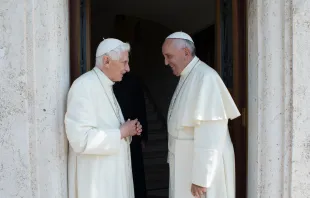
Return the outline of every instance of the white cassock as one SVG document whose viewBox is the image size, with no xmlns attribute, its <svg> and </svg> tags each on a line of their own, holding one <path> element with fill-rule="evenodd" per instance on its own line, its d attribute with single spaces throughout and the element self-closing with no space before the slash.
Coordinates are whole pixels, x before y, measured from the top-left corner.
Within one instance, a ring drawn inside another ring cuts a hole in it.
<svg viewBox="0 0 310 198">
<path fill-rule="evenodd" d="M 75 81 L 69 91 L 67 112 L 65 118 L 66 131 L 70 146 L 69 155 L 68 175 L 69 179 L 69 198 L 134 198 L 130 153 L 130 148 L 129 146 L 131 139 L 121 139 L 120 126 L 124 121 L 123 116 L 114 95 L 112 88 L 113 82 L 104 74 L 97 67 L 83 75 Z"/>
<path fill-rule="evenodd" d="M 191 183 L 207 188 L 207 192 L 205 196 L 208 198 L 235 198 L 235 169 L 234 152 L 228 129 L 228 119 L 233 119 L 241 115 L 227 89 L 216 71 L 195 57 L 186 68 L 182 71 L 179 83 L 176 89 L 170 105 L 168 116 L 169 149 L 168 160 L 170 168 L 170 177 L 169 198 L 189 198 L 193 197 L 191 193 Z"/>
</svg>

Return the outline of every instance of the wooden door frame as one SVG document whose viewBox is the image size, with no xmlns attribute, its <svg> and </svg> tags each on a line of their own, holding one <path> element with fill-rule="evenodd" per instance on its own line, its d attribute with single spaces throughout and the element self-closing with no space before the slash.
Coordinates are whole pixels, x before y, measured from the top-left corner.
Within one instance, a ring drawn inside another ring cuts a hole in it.
<svg viewBox="0 0 310 198">
<path fill-rule="evenodd" d="M 82 45 L 81 42 L 81 20 L 80 22 L 81 16 L 80 18 L 81 12 L 81 4 L 80 0 L 69 0 L 69 34 L 70 56 L 70 77 L 71 85 L 75 79 L 79 77 L 82 73 L 80 65 Z M 85 0 L 86 16 L 86 71 L 88 71 L 92 68 L 91 66 L 92 62 L 91 55 L 91 0 Z"/>
<path fill-rule="evenodd" d="M 247 110 L 248 91 L 247 55 L 247 1 L 245 0 L 232 0 L 232 42 L 233 48 L 232 52 L 233 60 L 233 88 L 229 90 L 242 116 L 232 121 L 231 120 L 232 132 L 232 139 L 234 144 L 236 165 L 236 197 L 241 198 L 245 198 L 247 195 L 247 169 L 248 165 L 247 156 L 248 145 L 247 128 Z M 216 63 L 215 68 L 220 75 L 222 72 L 222 61 L 221 57 L 222 53 L 221 22 L 221 0 L 216 0 L 216 29 L 215 27 L 216 41 L 215 47 L 216 53 Z"/>
<path fill-rule="evenodd" d="M 240 145 L 235 141 L 236 169 L 237 180 L 241 176 L 243 181 L 236 181 L 236 188 L 237 192 L 247 188 L 247 118 L 247 113 L 246 109 L 247 105 L 247 93 L 248 87 L 247 74 L 247 33 L 246 29 L 247 25 L 246 11 L 247 11 L 246 0 L 232 0 L 233 45 L 233 89 L 230 91 L 242 115 L 241 118 L 238 118 L 231 122 L 235 132 L 236 131 L 240 130 L 242 138 L 239 134 Z M 70 79 L 71 83 L 82 74 L 80 65 L 81 43 L 81 31 L 80 16 L 81 12 L 80 7 L 80 0 L 69 0 L 69 25 L 70 61 Z M 220 75 L 221 73 L 221 50 L 221 18 L 221 4 L 220 0 L 216 0 L 216 29 L 215 27 L 216 43 L 215 49 L 217 55 L 215 61 L 216 61 L 215 68 Z M 86 70 L 88 71 L 92 68 L 91 47 L 91 0 L 85 0 L 86 12 L 86 66 Z M 246 189 L 240 197 L 237 193 L 237 198 L 244 198 L 247 194 Z M 242 71 L 244 75 L 240 75 Z"/>
</svg>

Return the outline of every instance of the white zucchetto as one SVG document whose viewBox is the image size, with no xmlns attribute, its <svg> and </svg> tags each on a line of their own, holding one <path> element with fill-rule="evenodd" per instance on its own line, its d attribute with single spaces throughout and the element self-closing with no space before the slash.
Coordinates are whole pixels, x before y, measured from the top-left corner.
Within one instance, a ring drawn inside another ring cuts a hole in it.
<svg viewBox="0 0 310 198">
<path fill-rule="evenodd" d="M 124 44 L 125 44 L 125 43 L 117 39 L 111 38 L 107 38 L 109 39 L 105 39 L 98 45 L 96 53 L 96 57 L 99 57 L 111 51 Z"/>
<path fill-rule="evenodd" d="M 183 32 L 176 32 L 172 34 L 167 37 L 166 39 L 182 39 L 190 41 L 194 43 L 194 42 L 191 37 L 187 34 Z"/>
</svg>

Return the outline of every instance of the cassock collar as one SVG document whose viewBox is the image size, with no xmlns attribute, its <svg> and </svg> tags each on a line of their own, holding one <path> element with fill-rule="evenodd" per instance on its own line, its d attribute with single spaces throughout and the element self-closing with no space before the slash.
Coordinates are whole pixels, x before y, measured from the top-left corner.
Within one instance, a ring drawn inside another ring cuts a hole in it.
<svg viewBox="0 0 310 198">
<path fill-rule="evenodd" d="M 181 73 L 181 76 L 187 75 L 196 64 L 199 60 L 199 59 L 196 55 L 191 61 L 183 70 Z"/>
<path fill-rule="evenodd" d="M 105 83 L 110 86 L 112 86 L 116 83 L 112 81 L 103 73 L 105 72 L 102 72 L 99 68 L 95 67 L 93 69 L 97 74 L 101 82 L 102 81 L 104 83 Z"/>
</svg>

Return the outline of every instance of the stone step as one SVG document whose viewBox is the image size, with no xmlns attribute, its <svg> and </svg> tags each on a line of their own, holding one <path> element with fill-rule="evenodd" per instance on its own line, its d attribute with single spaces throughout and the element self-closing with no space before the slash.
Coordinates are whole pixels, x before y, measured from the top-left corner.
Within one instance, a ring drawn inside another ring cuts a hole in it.
<svg viewBox="0 0 310 198">
<path fill-rule="evenodd" d="M 167 156 L 168 150 L 164 151 L 166 150 L 163 150 L 161 151 L 145 152 L 143 152 L 143 156 L 145 160 L 152 158 L 167 158 Z M 154 168 L 156 168 L 155 166 Z"/>
<path fill-rule="evenodd" d="M 163 128 L 164 126 L 162 122 L 158 120 L 154 121 L 152 121 L 148 122 L 148 128 L 150 131 L 153 130 L 158 130 Z"/>
<path fill-rule="evenodd" d="M 159 136 L 160 139 L 155 140 L 151 139 L 148 140 L 146 149 L 149 148 L 165 147 L 167 146 L 168 142 L 167 136 L 163 134 L 164 135 Z"/>
<path fill-rule="evenodd" d="M 153 104 L 151 100 L 147 97 L 145 99 L 145 104 L 148 105 L 149 104 Z"/>
<path fill-rule="evenodd" d="M 156 167 L 158 165 L 163 165 L 167 164 L 167 154 L 166 152 L 166 156 L 157 158 L 149 158 L 144 160 L 144 165 L 147 166 L 151 166 Z"/>
<path fill-rule="evenodd" d="M 148 190 L 153 189 L 157 189 L 168 188 L 169 184 L 169 166 L 166 162 L 166 164 L 156 165 L 156 168 L 153 168 L 155 167 L 151 165 L 149 166 L 145 166 L 145 171 L 146 185 Z"/>
<path fill-rule="evenodd" d="M 163 188 L 165 189 L 152 190 L 148 191 L 148 198 L 168 198 L 169 194 L 169 189 L 167 188 Z"/>
<path fill-rule="evenodd" d="M 163 141 L 163 142 L 156 144 L 149 144 L 149 142 L 144 150 L 143 148 L 143 153 L 145 154 L 153 152 L 166 151 L 168 151 L 168 145 L 167 141 Z"/>
<path fill-rule="evenodd" d="M 152 148 L 148 149 L 147 146 L 143 151 L 143 156 L 146 158 L 155 158 L 166 157 L 168 152 L 168 146 L 164 147 L 165 146 L 161 146 L 156 148 Z"/>
<path fill-rule="evenodd" d="M 145 105 L 147 113 L 150 112 L 154 112 L 155 110 L 155 109 L 154 105 L 150 104 L 146 104 L 146 107 Z"/>
<path fill-rule="evenodd" d="M 148 134 L 159 134 L 167 136 L 168 133 L 166 129 L 164 128 L 160 129 L 159 130 L 157 129 L 148 129 Z"/>
<path fill-rule="evenodd" d="M 155 167 L 160 166 L 164 166 L 168 165 L 167 161 L 167 157 L 162 157 L 160 158 L 152 158 L 144 160 L 144 163 L 145 169 L 152 171 L 150 170 L 153 169 Z"/>
<path fill-rule="evenodd" d="M 154 132 L 153 133 L 149 133 L 148 136 L 148 140 L 150 141 L 154 141 L 163 140 L 167 139 L 167 133 L 163 132 L 157 132 L 159 133 Z"/>
<path fill-rule="evenodd" d="M 152 121 L 150 122 L 154 121 L 159 120 L 158 114 L 154 111 L 150 112 L 148 112 L 147 115 L 147 121 L 149 122 Z"/>
<path fill-rule="evenodd" d="M 169 176 L 169 166 L 167 162 L 168 147 L 168 143 L 167 136 L 168 135 L 165 122 L 161 120 L 155 107 L 151 100 L 147 96 L 145 93 L 145 101 L 147 114 L 148 128 L 148 142 L 145 149 L 143 149 L 144 163 L 145 171 L 146 183 L 148 194 L 148 198 L 168 198 Z"/>
</svg>

